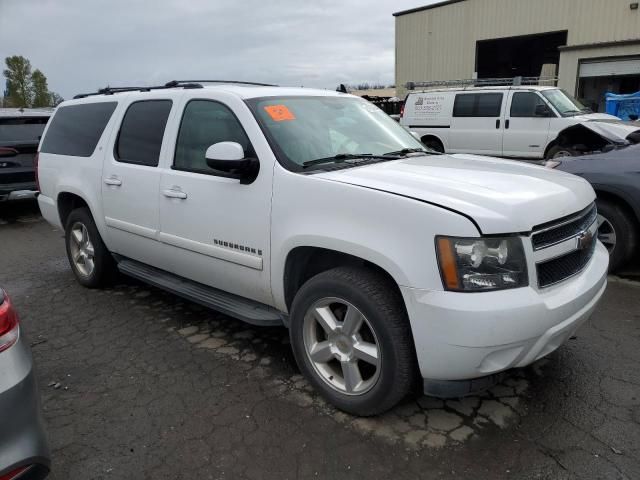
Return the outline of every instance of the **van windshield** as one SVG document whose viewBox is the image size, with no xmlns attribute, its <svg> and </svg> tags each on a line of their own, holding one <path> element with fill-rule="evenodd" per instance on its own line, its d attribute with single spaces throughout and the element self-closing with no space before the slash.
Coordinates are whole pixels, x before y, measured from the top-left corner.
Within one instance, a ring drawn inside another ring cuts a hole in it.
<svg viewBox="0 0 640 480">
<path fill-rule="evenodd" d="M 406 130 L 376 106 L 362 99 L 352 97 L 332 96 L 293 96 L 291 97 L 268 97 L 252 99 L 247 101 L 280 160 L 287 168 L 298 171 L 306 167 L 328 163 L 341 163 L 346 166 L 358 164 L 359 160 L 380 161 L 393 159 L 406 154 L 428 153 L 427 149 Z"/>
<path fill-rule="evenodd" d="M 585 113 L 591 113 L 591 110 L 583 105 L 578 100 L 574 98 L 565 91 L 560 89 L 541 90 L 542 95 L 550 102 L 561 115 L 566 117 L 573 116 Z"/>
</svg>

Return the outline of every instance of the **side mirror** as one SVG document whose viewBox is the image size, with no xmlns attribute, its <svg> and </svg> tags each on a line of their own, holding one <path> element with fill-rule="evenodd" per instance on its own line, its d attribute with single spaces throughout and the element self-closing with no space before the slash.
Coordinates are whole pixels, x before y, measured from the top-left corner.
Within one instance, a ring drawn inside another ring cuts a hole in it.
<svg viewBox="0 0 640 480">
<path fill-rule="evenodd" d="M 239 143 L 233 142 L 219 142 L 207 148 L 205 155 L 207 165 L 213 169 L 225 173 L 227 177 L 239 179 L 241 184 L 251 183 L 257 176 L 259 168 L 259 161 L 255 158 L 246 158 L 243 147 Z"/>
<path fill-rule="evenodd" d="M 12 148 L 4 147 L 0 147 L 0 158 L 9 158 L 17 156 L 19 153 L 16 149 Z"/>
<path fill-rule="evenodd" d="M 552 114 L 552 112 L 548 106 L 544 104 L 537 104 L 535 107 L 535 112 L 534 112 L 536 117 L 550 117 Z"/>
</svg>

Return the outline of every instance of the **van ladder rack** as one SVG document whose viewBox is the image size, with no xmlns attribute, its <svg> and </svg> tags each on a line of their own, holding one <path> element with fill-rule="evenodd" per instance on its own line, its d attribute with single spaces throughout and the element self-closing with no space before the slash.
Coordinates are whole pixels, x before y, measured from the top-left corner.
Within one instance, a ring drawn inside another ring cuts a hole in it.
<svg viewBox="0 0 640 480">
<path fill-rule="evenodd" d="M 202 83 L 232 84 L 237 85 L 266 86 L 278 86 L 270 84 L 253 82 L 230 80 L 173 80 L 163 85 L 157 86 L 118 87 L 106 87 L 98 90 L 97 92 L 78 94 L 73 97 L 75 99 L 85 98 L 90 96 L 103 95 L 112 95 L 118 93 L 136 91 L 147 92 L 153 90 L 158 90 L 174 88 L 196 89 L 203 88 Z"/>
<path fill-rule="evenodd" d="M 458 87 L 506 86 L 556 86 L 558 81 L 558 77 L 524 77 L 520 76 L 511 78 L 493 78 L 471 79 L 447 80 L 439 81 L 417 82 L 407 82 L 405 87 L 409 90 L 414 90 L 418 88 Z"/>
</svg>

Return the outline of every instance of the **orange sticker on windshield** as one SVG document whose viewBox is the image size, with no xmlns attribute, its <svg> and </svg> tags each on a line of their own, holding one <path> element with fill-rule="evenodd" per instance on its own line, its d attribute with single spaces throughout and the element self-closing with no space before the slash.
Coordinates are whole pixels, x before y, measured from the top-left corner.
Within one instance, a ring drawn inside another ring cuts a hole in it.
<svg viewBox="0 0 640 480">
<path fill-rule="evenodd" d="M 294 114 L 289 110 L 287 106 L 283 105 L 271 105 L 263 107 L 265 110 L 273 120 L 277 122 L 284 121 L 295 120 L 296 118 Z"/>
</svg>

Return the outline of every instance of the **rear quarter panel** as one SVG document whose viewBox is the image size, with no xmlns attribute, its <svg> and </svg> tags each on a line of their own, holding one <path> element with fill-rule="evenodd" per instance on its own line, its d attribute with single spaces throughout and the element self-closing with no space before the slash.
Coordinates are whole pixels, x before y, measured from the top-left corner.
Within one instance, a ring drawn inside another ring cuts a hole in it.
<svg viewBox="0 0 640 480">
<path fill-rule="evenodd" d="M 59 194 L 64 193 L 71 193 L 83 198 L 88 205 L 94 218 L 97 227 L 102 237 L 106 239 L 101 197 L 101 181 L 104 156 L 107 148 L 112 148 L 108 144 L 111 132 L 116 126 L 119 111 L 122 107 L 121 101 L 109 120 L 95 149 L 90 157 L 80 157 L 54 154 L 41 152 L 42 142 L 46 137 L 48 129 L 55 120 L 55 115 L 48 124 L 42 137 L 39 148 L 38 174 L 41 196 L 47 197 L 38 201 L 42 203 L 53 203 L 57 212 Z M 59 216 L 55 218 L 50 214 L 45 214 L 45 219 L 55 226 L 62 227 Z M 77 102 L 66 102 L 61 105 L 71 105 Z"/>
</svg>

